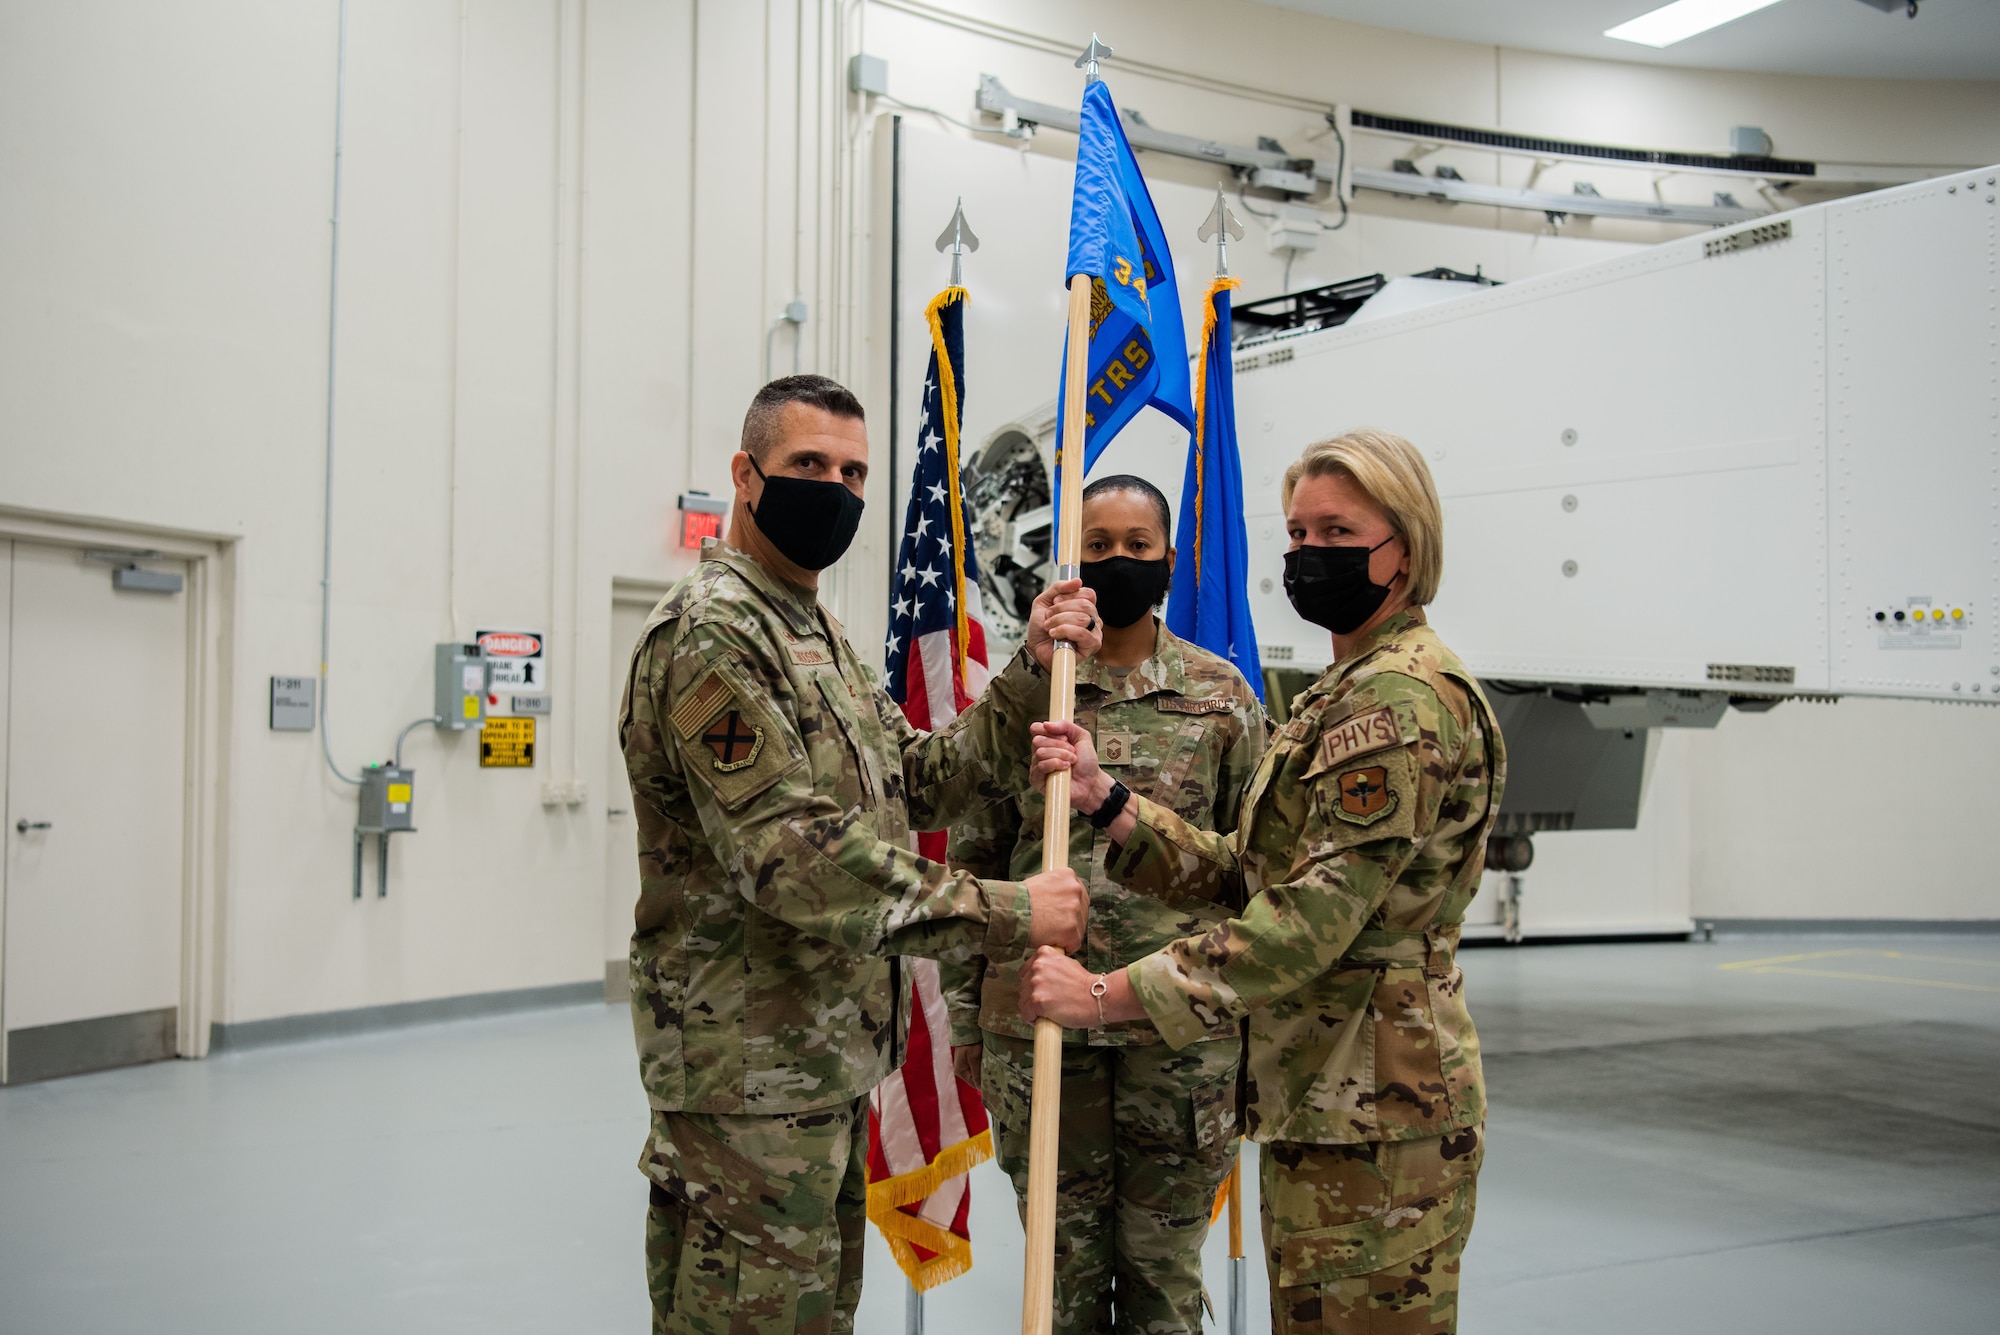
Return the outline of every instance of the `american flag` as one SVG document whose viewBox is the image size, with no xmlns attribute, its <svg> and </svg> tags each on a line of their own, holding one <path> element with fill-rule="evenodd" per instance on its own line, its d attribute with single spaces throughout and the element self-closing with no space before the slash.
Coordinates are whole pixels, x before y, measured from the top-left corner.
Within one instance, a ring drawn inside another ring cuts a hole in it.
<svg viewBox="0 0 2000 1335">
<path fill-rule="evenodd" d="M 886 652 L 887 688 L 916 728 L 933 731 L 947 725 L 984 690 L 988 676 L 976 557 L 968 542 L 960 483 L 959 429 L 963 410 L 963 288 L 942 291 L 925 311 L 932 345 L 917 429 L 918 449 L 895 579 Z M 919 836 L 919 850 L 940 862 L 945 857 L 946 835 L 939 832 Z"/>
<path fill-rule="evenodd" d="M 933 346 L 918 420 L 918 451 L 894 587 L 886 654 L 889 690 L 915 726 L 928 731 L 943 727 L 982 693 L 988 679 L 975 556 L 967 542 L 960 484 L 959 426 L 962 420 L 964 289 L 954 286 L 941 291 L 925 311 Z M 935 961 L 907 960 L 911 1024 L 905 1060 L 871 1095 L 867 1215 L 883 1233 L 898 1264 L 919 1293 L 971 1267 L 969 1170 L 993 1155 L 992 1137 L 978 1089 L 956 1078 L 951 1065 L 948 1014 Z M 947 834 L 919 833 L 919 852 L 936 861 L 945 861 Z"/>
</svg>

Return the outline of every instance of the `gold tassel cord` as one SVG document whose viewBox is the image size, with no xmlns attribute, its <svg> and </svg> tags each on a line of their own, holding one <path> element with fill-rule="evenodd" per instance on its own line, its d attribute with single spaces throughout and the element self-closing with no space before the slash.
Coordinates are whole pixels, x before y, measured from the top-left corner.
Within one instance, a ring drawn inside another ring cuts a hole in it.
<svg viewBox="0 0 2000 1335">
<path fill-rule="evenodd" d="M 947 287 L 927 305 L 925 314 L 938 366 L 950 500 L 953 547 L 954 594 L 956 601 L 954 654 L 959 683 L 967 680 L 968 639 L 969 635 L 965 596 L 964 526 L 959 463 L 959 422 L 958 397 L 954 371 L 943 338 L 940 313 L 945 306 L 966 300 L 969 294 L 963 287 Z"/>
<path fill-rule="evenodd" d="M 1192 547 L 1197 592 L 1201 574 L 1201 551 L 1205 495 L 1204 436 L 1208 361 L 1213 333 L 1218 320 L 1215 304 L 1217 294 L 1241 286 L 1239 279 L 1225 275 L 1215 275 L 1205 294 L 1200 350 L 1195 382 L 1195 425 L 1193 445 L 1195 456 L 1196 488 L 1194 507 L 1194 542 Z"/>
</svg>

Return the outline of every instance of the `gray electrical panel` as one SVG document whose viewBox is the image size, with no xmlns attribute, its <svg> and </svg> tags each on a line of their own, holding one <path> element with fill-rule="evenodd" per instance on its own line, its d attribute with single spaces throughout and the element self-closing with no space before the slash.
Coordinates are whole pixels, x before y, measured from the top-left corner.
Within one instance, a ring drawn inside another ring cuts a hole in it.
<svg viewBox="0 0 2000 1335">
<path fill-rule="evenodd" d="M 280 731 L 312 731 L 315 725 L 317 681 L 311 677 L 273 675 L 270 679 L 269 729 Z"/>
<path fill-rule="evenodd" d="M 357 834 L 381 834 L 415 832 L 413 813 L 413 770 L 389 765 L 377 765 L 363 769 Z"/>
<path fill-rule="evenodd" d="M 444 643 L 435 646 L 434 715 L 440 728 L 456 731 L 479 727 L 485 719 L 489 666 L 479 645 L 467 643 Z"/>
<path fill-rule="evenodd" d="M 354 831 L 353 898 L 362 899 L 362 858 L 365 836 L 376 835 L 378 840 L 378 897 L 386 897 L 389 871 L 389 834 L 415 832 L 413 812 L 413 770 L 392 764 L 369 766 L 362 771 L 357 822 Z"/>
</svg>

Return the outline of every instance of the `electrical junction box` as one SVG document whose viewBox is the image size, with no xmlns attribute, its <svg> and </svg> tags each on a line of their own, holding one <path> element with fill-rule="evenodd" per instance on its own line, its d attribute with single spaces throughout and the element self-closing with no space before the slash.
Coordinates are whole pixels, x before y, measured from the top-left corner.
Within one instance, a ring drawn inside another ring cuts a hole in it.
<svg viewBox="0 0 2000 1335">
<path fill-rule="evenodd" d="M 376 765 L 362 770 L 359 815 L 356 827 L 356 835 L 416 832 L 413 820 L 413 770 L 392 765 Z"/>
<path fill-rule="evenodd" d="M 850 58 L 848 69 L 848 86 L 850 92 L 871 95 L 884 95 L 888 94 L 887 77 L 887 63 L 884 58 L 865 54 L 856 54 Z"/>
<path fill-rule="evenodd" d="M 1315 251 L 1323 229 L 1316 209 L 1304 206 L 1280 204 L 1276 206 L 1276 216 L 1267 222 L 1267 252 L 1274 253 L 1291 252 L 1295 254 Z"/>
<path fill-rule="evenodd" d="M 434 703 L 433 714 L 439 728 L 456 731 L 477 727 L 485 720 L 489 665 L 479 644 L 447 643 L 435 645 Z"/>
</svg>

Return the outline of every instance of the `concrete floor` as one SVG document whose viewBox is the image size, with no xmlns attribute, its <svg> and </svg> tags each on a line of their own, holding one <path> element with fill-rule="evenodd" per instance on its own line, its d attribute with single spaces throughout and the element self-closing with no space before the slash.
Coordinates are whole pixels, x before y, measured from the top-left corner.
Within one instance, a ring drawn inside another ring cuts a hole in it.
<svg viewBox="0 0 2000 1335">
<path fill-rule="evenodd" d="M 2000 938 L 1932 937 L 1883 941 L 1753 938 L 1710 944 L 1559 946 L 1467 951 L 1470 1001 L 1485 1042 L 1493 1106 L 1478 1220 L 1465 1267 L 1465 1335 L 1914 1329 L 1933 1334 L 2000 1330 Z M 0 1330 L 12 1335 L 83 1332 L 637 1332 L 647 1328 L 639 1239 L 645 1189 L 633 1166 L 644 1122 L 622 1009 L 582 1007 L 240 1053 L 0 1090 Z M 963 1335 L 1017 1331 L 1021 1240 L 1006 1182 L 987 1164 L 975 1184 L 976 1270 L 929 1296 L 929 1329 Z M 903 1285 L 873 1237 L 860 1330 L 890 1335 L 903 1329 Z M 1263 1268 L 1251 1262 L 1253 1330 L 1266 1329 Z M 1205 1256 L 1219 1306 L 1227 1273 L 1218 1233 Z"/>
</svg>

